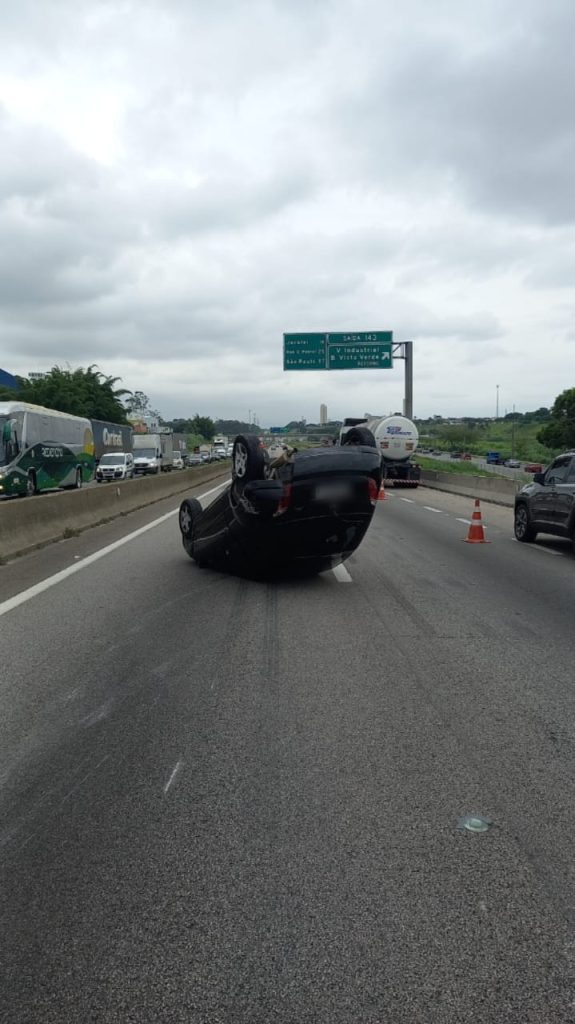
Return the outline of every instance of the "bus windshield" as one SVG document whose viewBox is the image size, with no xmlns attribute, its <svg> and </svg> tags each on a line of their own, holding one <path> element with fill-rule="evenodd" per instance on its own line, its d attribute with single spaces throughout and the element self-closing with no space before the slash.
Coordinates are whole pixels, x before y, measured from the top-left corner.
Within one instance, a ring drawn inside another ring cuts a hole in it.
<svg viewBox="0 0 575 1024">
<path fill-rule="evenodd" d="M 0 466 L 5 466 L 13 459 L 11 440 L 12 436 L 11 431 L 10 419 L 6 416 L 0 416 Z"/>
</svg>

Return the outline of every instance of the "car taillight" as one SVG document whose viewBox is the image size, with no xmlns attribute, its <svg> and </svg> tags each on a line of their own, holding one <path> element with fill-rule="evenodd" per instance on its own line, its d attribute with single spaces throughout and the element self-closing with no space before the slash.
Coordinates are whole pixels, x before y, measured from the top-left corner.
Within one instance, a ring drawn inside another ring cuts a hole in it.
<svg viewBox="0 0 575 1024">
<path fill-rule="evenodd" d="M 283 485 L 283 494 L 278 504 L 277 510 L 275 514 L 279 515 L 285 512 L 289 507 L 291 501 L 292 489 L 292 483 L 287 483 Z"/>
<path fill-rule="evenodd" d="M 376 482 L 373 477 L 368 477 L 368 489 L 369 497 L 370 501 L 375 503 L 378 498 L 379 490 Z"/>
</svg>

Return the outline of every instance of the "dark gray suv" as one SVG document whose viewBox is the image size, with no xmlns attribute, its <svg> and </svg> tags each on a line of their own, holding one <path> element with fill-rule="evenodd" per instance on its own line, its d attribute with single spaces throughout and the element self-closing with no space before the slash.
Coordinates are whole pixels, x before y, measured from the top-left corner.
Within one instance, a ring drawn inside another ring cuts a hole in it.
<svg viewBox="0 0 575 1024">
<path fill-rule="evenodd" d="M 523 542 L 532 542 L 539 532 L 565 537 L 571 540 L 575 552 L 575 451 L 569 451 L 557 457 L 544 472 L 534 474 L 533 482 L 525 486 L 515 497 L 514 530 L 517 540 Z"/>
</svg>

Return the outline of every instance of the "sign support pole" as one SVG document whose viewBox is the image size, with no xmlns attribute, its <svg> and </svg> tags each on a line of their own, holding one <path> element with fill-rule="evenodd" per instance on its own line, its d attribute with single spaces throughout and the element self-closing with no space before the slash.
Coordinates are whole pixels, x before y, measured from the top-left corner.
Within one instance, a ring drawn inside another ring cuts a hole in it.
<svg viewBox="0 0 575 1024">
<path fill-rule="evenodd" d="M 405 386 L 404 415 L 409 419 L 413 419 L 413 341 L 403 342 L 404 346 L 405 372 Z"/>
</svg>

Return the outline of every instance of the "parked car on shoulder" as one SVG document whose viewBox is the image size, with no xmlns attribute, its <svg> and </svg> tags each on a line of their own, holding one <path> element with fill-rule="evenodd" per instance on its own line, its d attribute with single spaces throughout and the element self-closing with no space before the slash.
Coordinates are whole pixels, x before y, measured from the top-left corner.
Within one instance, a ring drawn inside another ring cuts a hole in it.
<svg viewBox="0 0 575 1024">
<path fill-rule="evenodd" d="M 575 552 L 575 451 L 570 451 L 556 457 L 545 472 L 536 472 L 533 481 L 522 488 L 515 497 L 514 518 L 514 530 L 516 539 L 521 542 L 533 542 L 539 533 L 546 533 L 570 539 Z"/>
</svg>

